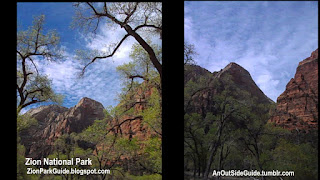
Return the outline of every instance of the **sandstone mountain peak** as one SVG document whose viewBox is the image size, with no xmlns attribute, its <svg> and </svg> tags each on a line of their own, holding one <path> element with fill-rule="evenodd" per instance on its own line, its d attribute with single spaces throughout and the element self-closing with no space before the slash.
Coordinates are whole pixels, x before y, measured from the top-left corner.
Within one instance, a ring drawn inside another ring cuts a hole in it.
<svg viewBox="0 0 320 180">
<path fill-rule="evenodd" d="M 94 120 L 101 119 L 105 117 L 103 105 L 99 102 L 89 98 L 85 97 L 80 100 L 77 105 L 68 109 L 68 108 L 57 105 L 40 106 L 40 107 L 29 110 L 26 114 L 28 114 L 31 118 L 35 118 L 38 122 L 38 124 L 26 129 L 21 132 L 21 140 L 22 144 L 26 147 L 26 155 L 33 158 L 38 159 L 46 156 L 52 152 L 52 146 L 55 140 L 65 133 L 69 134 L 73 132 L 78 133 L 93 124 Z"/>
<path fill-rule="evenodd" d="M 264 94 L 261 90 L 256 84 L 247 70 L 238 64 L 234 62 L 230 62 L 226 67 L 215 74 L 216 78 L 220 78 L 226 75 L 226 74 L 230 75 L 232 80 L 240 89 L 248 92 L 253 96 L 257 97 L 259 102 L 262 103 L 272 103 L 273 101 Z"/>
<path fill-rule="evenodd" d="M 238 68 L 245 69 L 243 67 L 236 63 L 234 62 L 232 62 L 228 64 L 224 69 L 234 68 Z"/>
<path fill-rule="evenodd" d="M 81 99 L 80 100 L 78 103 L 79 104 L 90 102 L 93 102 L 100 103 L 97 101 L 87 97 L 84 97 Z"/>
<path fill-rule="evenodd" d="M 241 66 L 234 62 L 229 63 L 225 68 L 222 69 L 222 70 L 218 72 L 217 76 L 219 76 L 219 77 L 224 73 L 226 72 L 231 73 L 234 75 L 246 76 L 251 78 L 250 73 L 245 69 Z"/>
<path fill-rule="evenodd" d="M 98 109 L 104 109 L 103 105 L 99 102 L 87 97 L 83 97 L 77 104 L 74 108 L 78 108 L 81 107 Z"/>
<path fill-rule="evenodd" d="M 192 95 L 192 101 L 187 105 L 186 111 L 191 112 L 195 112 L 204 115 L 208 112 L 212 111 L 214 105 L 211 99 L 215 96 L 219 94 L 229 82 L 233 86 L 238 88 L 242 91 L 248 92 L 249 96 L 248 98 L 253 98 L 257 99 L 258 103 L 267 104 L 273 103 L 273 101 L 264 94 L 256 84 L 253 80 L 249 72 L 245 69 L 236 63 L 232 62 L 222 69 L 218 71 L 211 73 L 207 70 L 199 66 L 189 66 L 185 67 L 185 71 L 184 75 L 185 79 L 185 84 L 191 81 L 198 84 L 202 83 L 204 87 L 201 88 Z M 215 84 L 215 82 L 220 82 L 220 85 Z M 230 80 L 225 80 L 226 77 Z M 205 80 L 206 84 L 203 84 Z M 240 96 L 235 98 L 241 98 Z"/>
</svg>

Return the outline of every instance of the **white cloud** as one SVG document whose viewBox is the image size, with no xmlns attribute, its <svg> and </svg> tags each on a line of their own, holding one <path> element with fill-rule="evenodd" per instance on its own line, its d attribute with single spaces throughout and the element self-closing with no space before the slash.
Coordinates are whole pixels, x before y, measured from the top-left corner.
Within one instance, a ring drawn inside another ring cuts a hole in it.
<svg viewBox="0 0 320 180">
<path fill-rule="evenodd" d="M 252 2 L 186 2 L 184 22 L 185 30 L 185 41 L 194 44 L 199 55 L 195 57 L 198 64 L 210 71 L 218 71 L 226 66 L 229 62 L 235 62 L 249 71 L 252 77 L 265 94 L 275 101 L 278 96 L 284 91 L 286 85 L 294 75 L 298 62 L 311 55 L 309 54 L 318 47 L 318 18 L 317 2 Z"/>
<path fill-rule="evenodd" d="M 51 62 L 47 65 L 42 66 L 42 72 L 48 75 L 52 81 L 53 87 L 56 92 L 66 95 L 65 106 L 69 107 L 74 105 L 83 97 L 89 97 L 102 103 L 105 107 L 110 105 L 114 106 L 118 104 L 118 93 L 120 93 L 122 87 L 121 85 L 122 81 L 116 70 L 117 66 L 127 62 L 131 61 L 129 56 L 133 43 L 136 42 L 133 37 L 129 36 L 122 44 L 116 52 L 111 58 L 102 59 L 98 59 L 87 67 L 84 76 L 81 78 L 78 77 L 84 66 L 88 61 L 84 62 L 80 60 L 77 60 L 73 54 L 66 52 L 66 60 L 59 62 Z M 117 44 L 123 37 L 126 33 L 125 30 L 119 27 L 111 27 L 112 29 L 105 23 L 101 23 L 96 34 L 91 33 L 85 34 L 80 34 L 80 36 L 85 42 L 84 46 L 89 50 L 97 50 L 101 52 L 109 54 L 113 49 L 110 50 L 109 46 L 112 44 Z M 156 44 L 158 42 L 152 39 Z"/>
<path fill-rule="evenodd" d="M 122 87 L 121 85 L 122 81 L 116 71 L 117 66 L 130 61 L 129 55 L 130 53 L 132 44 L 136 42 L 133 37 L 129 36 L 123 43 L 114 55 L 113 57 L 106 59 L 99 59 L 87 67 L 85 74 L 82 78 L 78 77 L 83 67 L 90 61 L 80 61 L 75 58 L 75 49 L 85 49 L 85 51 L 94 50 L 98 50 L 105 53 L 108 53 L 110 44 L 118 43 L 126 33 L 124 29 L 116 25 L 112 27 L 107 25 L 106 21 L 100 21 L 100 25 L 95 34 L 91 33 L 80 33 L 78 30 L 70 32 L 63 28 L 68 26 L 68 24 L 71 19 L 67 18 L 65 19 L 64 23 L 55 24 L 55 16 L 48 20 L 47 26 L 48 25 L 62 31 L 61 40 L 61 44 L 65 45 L 66 52 L 64 52 L 65 58 L 61 61 L 50 62 L 46 61 L 42 61 L 37 58 L 33 58 L 41 74 L 47 74 L 52 81 L 52 86 L 55 92 L 65 95 L 65 101 L 63 105 L 67 107 L 73 106 L 83 97 L 88 97 L 96 100 L 102 103 L 105 107 L 110 105 L 114 106 L 118 104 L 117 96 Z M 154 43 L 161 44 L 161 40 L 151 36 L 150 38 Z M 40 105 L 39 103 L 35 105 L 29 106 L 24 111 Z M 44 13 L 52 15 L 51 9 Z M 143 37 L 147 35 L 140 32 Z M 25 15 L 25 11 L 20 11 Z M 97 5 L 101 7 L 101 3 Z"/>
<path fill-rule="evenodd" d="M 276 89 L 276 88 L 280 81 L 275 79 L 274 78 L 271 74 L 259 74 L 255 81 L 261 90 L 267 94 L 269 94 L 269 97 L 274 100 L 278 97 L 274 94 L 282 93 L 280 91 Z"/>
<path fill-rule="evenodd" d="M 64 60 L 60 61 L 54 61 L 50 62 L 37 59 L 35 61 L 38 67 L 40 73 L 45 74 L 52 80 L 52 86 L 56 93 L 59 93 L 65 95 L 65 100 L 63 105 L 67 107 L 73 106 L 83 97 L 88 97 L 101 102 L 105 107 L 110 105 L 114 106 L 119 102 L 116 100 L 117 96 L 117 92 L 121 89 L 119 77 L 114 67 L 110 61 L 97 61 L 89 66 L 86 70 L 85 74 L 82 78 L 78 77 L 84 66 L 83 63 L 75 59 L 73 55 L 68 54 Z"/>
<path fill-rule="evenodd" d="M 86 47 L 90 50 L 98 50 L 103 53 L 109 55 L 113 51 L 115 47 L 125 35 L 126 31 L 122 28 L 118 27 L 111 27 L 106 23 L 101 23 L 97 32 L 97 34 L 90 33 L 82 36 L 86 43 Z M 111 58 L 107 59 L 113 63 L 109 64 L 112 65 L 117 66 L 130 61 L 129 55 L 133 44 L 136 41 L 130 36 L 126 38 L 126 39 L 121 45 L 113 56 Z"/>
</svg>

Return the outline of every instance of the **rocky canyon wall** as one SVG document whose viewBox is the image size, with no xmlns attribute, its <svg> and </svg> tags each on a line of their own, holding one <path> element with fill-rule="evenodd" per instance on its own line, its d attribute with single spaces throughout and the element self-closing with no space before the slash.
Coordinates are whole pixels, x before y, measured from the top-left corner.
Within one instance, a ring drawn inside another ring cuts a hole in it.
<svg viewBox="0 0 320 180">
<path fill-rule="evenodd" d="M 289 82 L 286 87 L 286 89 L 277 99 L 277 104 L 276 109 L 270 120 L 277 125 L 285 128 L 291 130 L 295 129 L 296 130 L 307 131 L 311 129 L 318 129 L 318 48 L 315 51 L 311 53 L 311 56 L 300 62 L 296 70 L 295 76 Z"/>
</svg>

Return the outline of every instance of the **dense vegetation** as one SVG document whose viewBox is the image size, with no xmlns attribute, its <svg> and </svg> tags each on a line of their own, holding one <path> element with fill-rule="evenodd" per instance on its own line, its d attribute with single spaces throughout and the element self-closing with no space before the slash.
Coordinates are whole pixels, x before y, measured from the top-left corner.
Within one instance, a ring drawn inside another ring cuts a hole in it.
<svg viewBox="0 0 320 180">
<path fill-rule="evenodd" d="M 273 109 L 275 104 L 271 103 L 267 104 L 261 104 L 257 103 L 257 99 L 251 97 L 248 92 L 242 91 L 235 86 L 230 75 L 226 75 L 218 79 L 212 79 L 212 73 L 194 73 L 195 69 L 194 62 L 192 58 L 194 50 L 192 45 L 185 45 L 185 90 L 184 94 L 185 98 L 184 133 L 184 161 L 185 179 L 194 179 L 192 178 L 204 179 L 211 178 L 213 170 L 264 170 L 295 171 L 295 177 L 281 177 L 284 179 L 318 179 L 318 169 L 318 142 L 318 131 L 302 134 L 295 131 L 291 132 L 267 122 Z M 279 177 L 266 177 L 263 179 L 279 179 Z"/>
<path fill-rule="evenodd" d="M 109 169 L 111 173 L 107 174 L 84 176 L 72 174 L 50 175 L 27 175 L 25 163 L 25 148 L 20 141 L 20 132 L 24 129 L 36 124 L 36 120 L 26 115 L 21 115 L 19 112 L 28 105 L 43 102 L 61 103 L 64 97 L 54 93 L 50 81 L 45 74 L 40 74 L 32 58 L 36 56 L 42 60 L 52 60 L 63 57 L 58 50 L 60 38 L 56 32 L 51 31 L 47 34 L 43 33 L 44 16 L 35 17 L 34 24 L 26 31 L 17 31 L 17 57 L 18 61 L 17 72 L 17 95 L 18 99 L 17 108 L 17 179 L 161 179 L 162 171 L 162 135 L 161 126 L 162 122 L 161 115 L 162 100 L 161 96 L 162 50 L 161 46 L 153 44 L 150 39 L 154 36 L 162 33 L 161 3 L 75 3 L 74 6 L 77 10 L 72 27 L 80 27 L 87 31 L 95 31 L 103 19 L 111 26 L 118 26 L 125 29 L 127 33 L 118 43 L 107 45 L 110 51 L 104 52 L 81 50 L 77 51 L 77 57 L 82 60 L 90 60 L 90 63 L 86 64 L 82 70 L 84 76 L 86 68 L 96 60 L 111 57 L 118 50 L 125 39 L 130 36 L 134 37 L 136 42 L 132 47 L 130 54 L 131 61 L 117 67 L 117 71 L 121 74 L 122 78 L 123 89 L 119 94 L 120 103 L 115 107 L 108 107 L 105 111 L 105 119 L 97 120 L 83 131 L 79 133 L 64 134 L 54 141 L 54 152 L 47 158 L 69 159 L 77 157 L 85 159 L 89 158 L 93 161 L 91 166 L 50 166 L 50 168 Z M 134 121 L 139 121 L 144 128 L 147 135 L 143 138 L 136 136 L 131 132 L 123 134 L 125 125 Z"/>
</svg>

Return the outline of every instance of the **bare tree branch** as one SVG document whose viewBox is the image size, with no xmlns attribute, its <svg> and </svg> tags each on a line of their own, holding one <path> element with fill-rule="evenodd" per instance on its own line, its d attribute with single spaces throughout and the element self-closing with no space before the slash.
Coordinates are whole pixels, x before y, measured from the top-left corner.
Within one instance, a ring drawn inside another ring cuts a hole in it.
<svg viewBox="0 0 320 180">
<path fill-rule="evenodd" d="M 29 56 L 28 58 L 32 63 L 34 66 L 36 70 L 37 74 L 39 74 L 39 72 L 36 65 L 35 64 L 32 58 Z"/>
<path fill-rule="evenodd" d="M 84 74 L 85 70 L 89 65 L 93 63 L 98 59 L 102 59 L 112 57 L 114 55 L 121 45 L 125 40 L 128 36 L 129 38 L 129 34 L 126 34 L 120 41 L 113 51 L 112 52 L 111 54 L 104 56 L 97 56 L 92 59 L 91 62 L 90 62 L 86 65 L 85 66 L 82 70 L 81 75 L 82 76 Z"/>
<path fill-rule="evenodd" d="M 136 2 L 136 3 L 132 11 L 128 14 L 127 15 L 127 16 L 124 21 L 124 24 L 127 24 L 128 22 L 128 21 L 133 14 L 136 10 L 139 3 L 140 2 Z"/>
<path fill-rule="evenodd" d="M 122 121 L 122 122 L 115 125 L 108 130 L 106 134 L 107 134 L 112 131 L 114 131 L 116 127 L 120 128 L 121 130 L 121 125 L 123 125 L 125 123 L 131 121 L 129 122 L 136 120 L 143 119 L 143 116 L 137 116 L 135 117 L 126 119 Z"/>
<path fill-rule="evenodd" d="M 140 25 L 139 25 L 133 30 L 136 31 L 141 28 L 145 27 L 149 27 L 154 28 L 158 30 L 161 30 L 162 32 L 162 27 L 159 27 L 155 25 L 144 24 Z"/>
<path fill-rule="evenodd" d="M 109 13 L 107 8 L 107 4 L 105 2 L 104 5 L 104 12 L 98 12 L 96 8 L 89 2 L 86 3 L 94 13 L 97 18 L 103 17 L 107 17 L 115 23 L 119 25 L 120 25 L 120 27 L 125 29 L 128 34 L 122 39 L 118 45 L 110 55 L 97 57 L 93 58 L 91 62 L 86 65 L 83 69 L 81 74 L 82 76 L 84 72 L 88 65 L 92 63 L 97 59 L 106 58 L 111 57 L 119 47 L 123 41 L 127 36 L 133 36 L 144 49 L 148 53 L 150 60 L 155 68 L 156 68 L 161 78 L 162 76 L 162 66 L 156 56 L 155 53 L 148 43 L 136 32 L 134 31 L 143 27 L 151 27 L 155 28 L 159 30 L 163 29 L 154 25 L 148 25 L 146 24 L 138 26 L 133 30 L 129 24 L 128 23 L 128 22 L 130 18 L 136 11 L 138 4 L 137 2 L 133 8 L 133 10 L 128 13 L 125 13 L 127 16 L 123 22 L 119 20 Z M 160 33 L 161 35 L 161 30 Z"/>
</svg>

